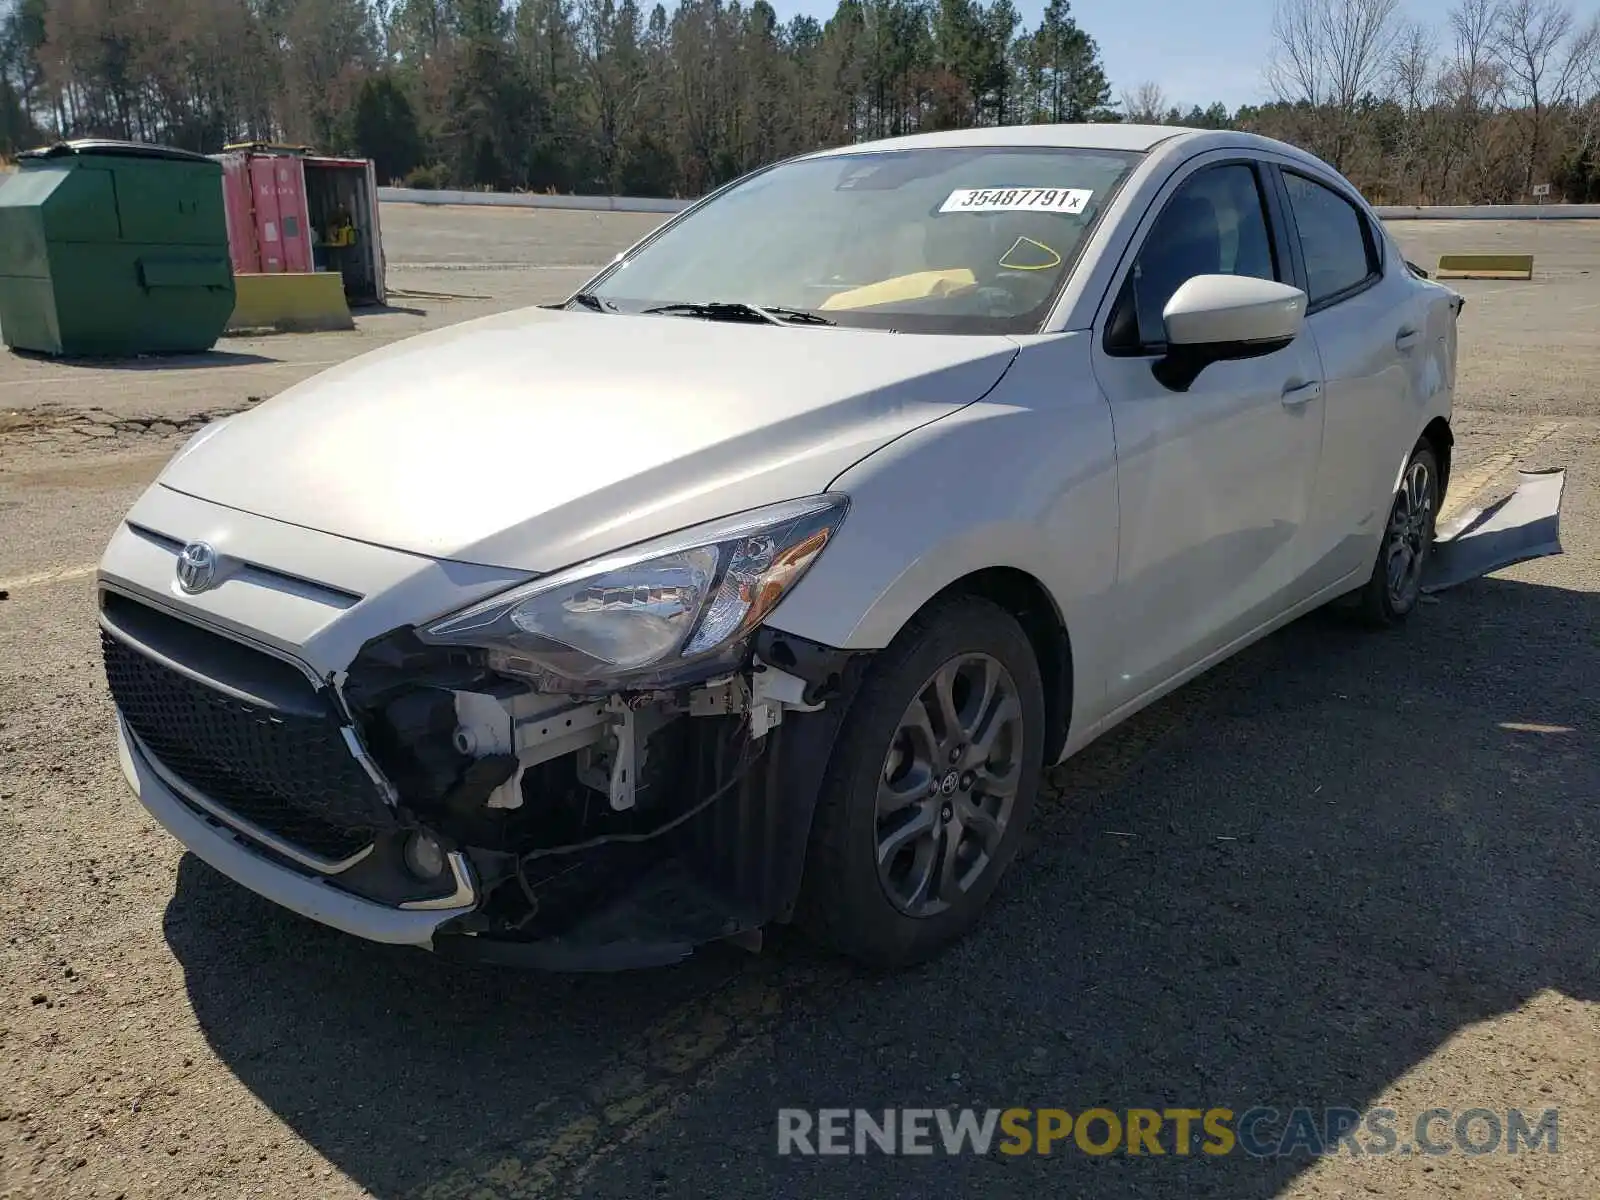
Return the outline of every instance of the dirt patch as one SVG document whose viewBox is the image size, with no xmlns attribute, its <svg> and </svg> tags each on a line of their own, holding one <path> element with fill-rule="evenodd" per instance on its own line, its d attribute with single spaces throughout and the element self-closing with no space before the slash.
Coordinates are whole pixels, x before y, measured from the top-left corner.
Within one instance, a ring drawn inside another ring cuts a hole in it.
<svg viewBox="0 0 1600 1200">
<path fill-rule="evenodd" d="M 187 436 L 212 421 L 250 408 L 263 397 L 251 397 L 246 403 L 187 414 L 162 416 L 117 414 L 98 408 L 80 410 L 55 407 L 0 410 L 0 458 L 11 460 L 15 456 L 55 458 L 62 455 L 103 454 L 107 451 L 158 445 Z"/>
<path fill-rule="evenodd" d="M 142 453 L 99 456 L 70 464 L 0 471 L 0 481 L 16 489 L 105 488 L 140 485 L 149 481 L 169 455 L 166 450 Z"/>
</svg>

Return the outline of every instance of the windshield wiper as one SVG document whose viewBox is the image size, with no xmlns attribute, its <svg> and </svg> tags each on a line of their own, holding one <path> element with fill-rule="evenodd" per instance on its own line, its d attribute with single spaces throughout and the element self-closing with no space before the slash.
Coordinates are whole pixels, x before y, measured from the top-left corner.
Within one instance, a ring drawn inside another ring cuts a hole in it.
<svg viewBox="0 0 1600 1200">
<path fill-rule="evenodd" d="M 836 322 L 806 310 L 774 306 L 761 306 L 745 302 L 729 301 L 709 301 L 705 302 L 683 302 L 659 305 L 641 310 L 648 314 L 663 314 L 688 316 L 711 320 L 758 321 L 776 324 L 795 324 L 833 326 Z"/>
<path fill-rule="evenodd" d="M 836 322 L 819 314 L 806 310 L 777 306 L 762 306 L 762 312 L 777 316 L 786 323 L 807 325 L 834 326 Z"/>
<path fill-rule="evenodd" d="M 576 303 L 591 310 L 602 312 L 615 311 L 614 307 L 607 302 L 592 294 L 580 292 L 572 296 L 567 303 Z"/>
</svg>

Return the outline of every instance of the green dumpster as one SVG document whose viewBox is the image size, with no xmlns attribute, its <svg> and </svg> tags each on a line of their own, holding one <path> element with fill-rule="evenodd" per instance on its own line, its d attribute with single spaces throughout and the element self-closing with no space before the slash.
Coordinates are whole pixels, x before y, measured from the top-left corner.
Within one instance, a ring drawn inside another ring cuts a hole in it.
<svg viewBox="0 0 1600 1200">
<path fill-rule="evenodd" d="M 214 345 L 229 320 L 235 301 L 219 163 L 203 156 L 158 145 L 86 139 L 27 152 L 18 158 L 18 169 L 0 188 L 0 336 L 10 348 L 68 356 L 118 356 L 205 351 Z"/>
</svg>

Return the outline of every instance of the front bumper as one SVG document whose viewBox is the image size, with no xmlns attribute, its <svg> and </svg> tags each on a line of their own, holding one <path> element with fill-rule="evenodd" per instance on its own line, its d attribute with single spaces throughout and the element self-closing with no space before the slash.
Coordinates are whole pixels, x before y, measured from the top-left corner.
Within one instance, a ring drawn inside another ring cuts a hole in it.
<svg viewBox="0 0 1600 1200">
<path fill-rule="evenodd" d="M 439 609 L 440 595 L 500 588 L 484 569 L 436 563 L 296 531 L 154 488 L 139 507 L 146 525 L 121 528 L 101 565 L 101 619 L 108 684 L 118 708 L 119 757 L 129 786 L 163 827 L 208 864 L 273 903 L 364 940 L 429 949 L 442 957 L 560 970 L 615 970 L 677 961 L 708 942 L 745 935 L 793 914 L 817 792 L 843 707 L 832 699 L 817 712 L 804 705 L 765 734 L 765 750 L 730 790 L 732 731 L 744 719 L 713 706 L 639 735 L 650 751 L 638 776 L 657 791 L 635 822 L 591 823 L 571 755 L 536 763 L 521 806 L 491 808 L 429 723 L 439 698 L 407 708 L 409 693 L 389 678 L 380 655 L 333 692 L 340 665 L 361 661 L 374 628 L 401 629 L 404 614 Z M 177 551 L 199 529 L 227 547 L 231 573 L 210 590 L 188 596 L 172 582 Z M 817 687 L 836 683 L 848 656 L 780 635 L 759 654 Z M 425 888 L 400 859 L 405 839 L 413 828 L 437 833 L 450 850 L 452 871 Z M 586 844 L 588 832 L 625 833 L 621 842 L 528 864 L 518 855 L 546 843 Z M 714 791 L 717 802 L 679 826 L 668 819 Z M 433 682 L 423 667 L 415 691 L 450 694 L 453 684 Z M 664 836 L 630 842 L 660 822 Z"/>
<path fill-rule="evenodd" d="M 192 807 L 160 773 L 124 720 L 118 719 L 118 752 L 124 776 L 139 801 L 174 838 L 211 866 L 257 894 L 303 916 L 361 938 L 375 942 L 433 949 L 434 939 L 442 927 L 473 910 L 478 903 L 469 865 L 458 855 L 451 857 L 457 876 L 459 904 L 443 909 L 407 910 L 371 901 L 346 893 L 312 872 L 302 873 L 263 854 L 232 828 Z"/>
</svg>

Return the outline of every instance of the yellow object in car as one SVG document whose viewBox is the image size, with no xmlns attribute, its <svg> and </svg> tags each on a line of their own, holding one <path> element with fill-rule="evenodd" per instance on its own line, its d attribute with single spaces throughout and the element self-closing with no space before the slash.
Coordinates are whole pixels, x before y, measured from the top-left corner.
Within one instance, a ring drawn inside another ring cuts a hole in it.
<svg viewBox="0 0 1600 1200">
<path fill-rule="evenodd" d="M 958 268 L 910 273 L 837 293 L 829 297 L 819 307 L 822 311 L 860 308 L 898 301 L 922 299 L 945 295 L 976 286 L 977 280 L 970 268 Z"/>
<path fill-rule="evenodd" d="M 1019 236 L 1013 244 L 1000 259 L 998 265 L 1004 269 L 1024 271 L 1049 270 L 1061 264 L 1063 260 L 1060 254 L 1047 244 L 1026 236 Z"/>
</svg>

